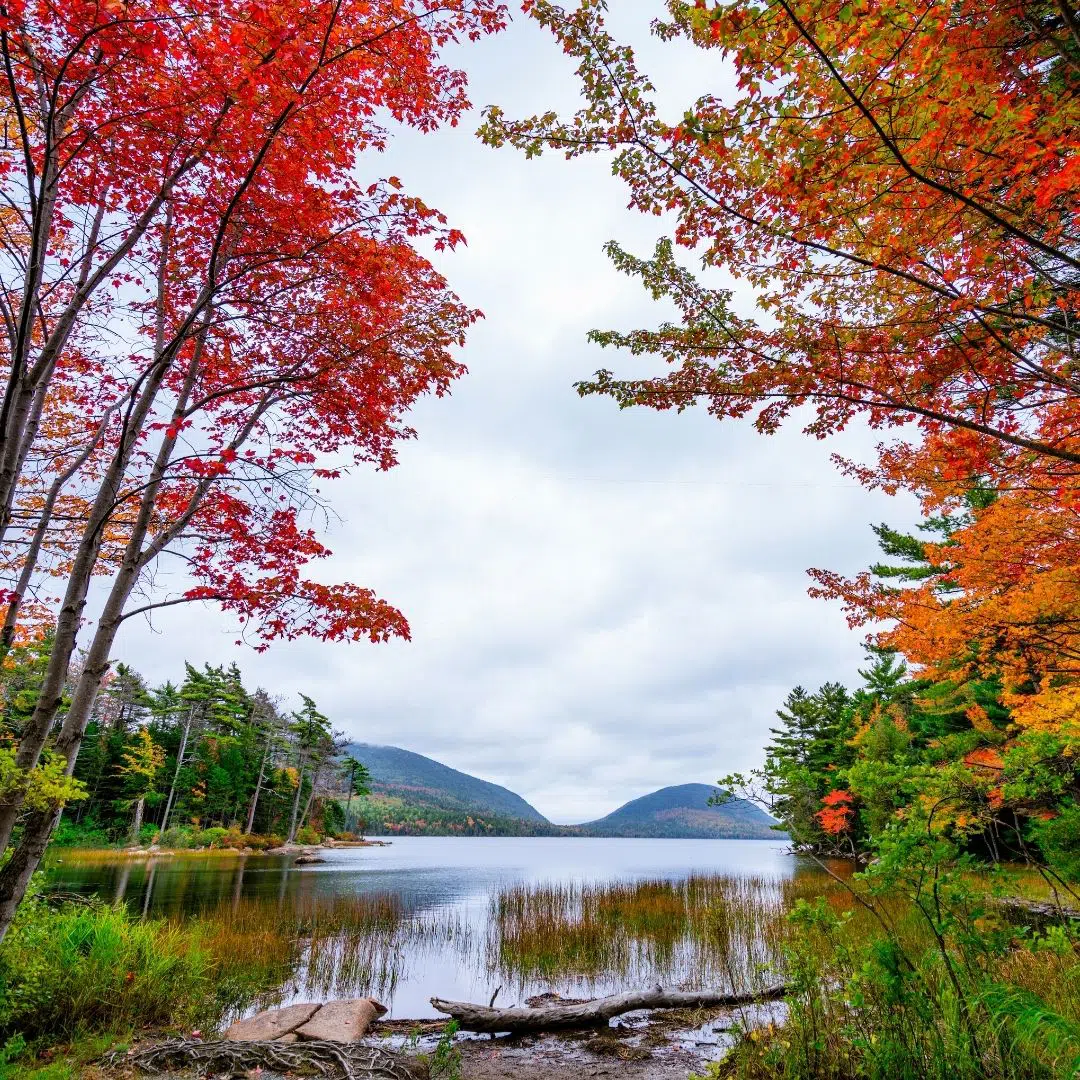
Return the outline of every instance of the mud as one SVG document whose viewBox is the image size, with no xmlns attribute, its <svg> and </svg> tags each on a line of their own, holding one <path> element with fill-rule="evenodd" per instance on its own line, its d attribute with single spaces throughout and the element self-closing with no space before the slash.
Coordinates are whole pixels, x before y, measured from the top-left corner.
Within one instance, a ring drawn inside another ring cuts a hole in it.
<svg viewBox="0 0 1080 1080">
<path fill-rule="evenodd" d="M 500 1036 L 459 1035 L 454 1042 L 462 1054 L 462 1080 L 572 1080 L 609 1077 L 621 1080 L 686 1080 L 691 1072 L 703 1072 L 709 1062 L 721 1059 L 741 1031 L 782 1019 L 782 1006 L 764 1006 L 741 1010 L 692 1010 L 629 1014 L 618 1018 L 609 1028 L 546 1035 Z M 443 1030 L 444 1022 L 395 1020 L 374 1025 L 370 1036 L 396 1048 L 430 1054 Z"/>
<path fill-rule="evenodd" d="M 709 1062 L 721 1059 L 743 1030 L 783 1020 L 782 1004 L 738 1010 L 691 1010 L 625 1014 L 606 1028 L 545 1035 L 491 1036 L 462 1033 L 454 1039 L 461 1056 L 461 1080 L 591 1080 L 596 1077 L 617 1080 L 686 1080 L 692 1072 L 703 1073 Z M 446 1026 L 443 1020 L 388 1020 L 375 1024 L 366 1039 L 409 1054 L 431 1054 Z M 89 1070 L 81 1074 L 87 1080 L 135 1080 L 131 1070 Z M 201 1074 L 187 1071 L 164 1074 L 167 1080 L 200 1080 Z M 291 1080 L 264 1071 L 258 1080 Z"/>
</svg>

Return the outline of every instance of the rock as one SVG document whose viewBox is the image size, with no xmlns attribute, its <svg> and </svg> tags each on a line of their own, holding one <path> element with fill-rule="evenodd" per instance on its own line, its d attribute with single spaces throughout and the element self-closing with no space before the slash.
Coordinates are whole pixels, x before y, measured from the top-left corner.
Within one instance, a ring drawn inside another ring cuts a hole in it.
<svg viewBox="0 0 1080 1080">
<path fill-rule="evenodd" d="M 324 859 L 315 856 L 307 855 L 301 855 L 294 860 L 294 865 L 308 865 L 325 863 Z"/>
<path fill-rule="evenodd" d="M 295 1032 L 290 1032 L 281 1036 L 280 1036 L 273 1040 L 274 1041 L 281 1043 L 289 1044 L 297 1042 L 299 1038 Z"/>
<path fill-rule="evenodd" d="M 273 1040 L 281 1038 L 311 1019 L 321 1009 L 318 1003 L 301 1003 L 277 1009 L 266 1010 L 249 1018 L 237 1021 L 225 1031 L 223 1038 L 228 1041 L 252 1041 Z"/>
<path fill-rule="evenodd" d="M 345 1043 L 358 1041 L 364 1036 L 373 1022 L 386 1013 L 386 1007 L 373 999 L 363 998 L 329 1002 L 322 1006 L 312 1018 L 295 1031 L 301 1039 L 331 1041 Z"/>
</svg>

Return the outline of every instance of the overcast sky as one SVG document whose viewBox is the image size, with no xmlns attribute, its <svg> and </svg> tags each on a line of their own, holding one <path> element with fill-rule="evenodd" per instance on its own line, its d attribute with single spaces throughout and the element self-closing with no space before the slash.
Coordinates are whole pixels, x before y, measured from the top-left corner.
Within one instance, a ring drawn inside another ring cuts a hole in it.
<svg viewBox="0 0 1080 1080">
<path fill-rule="evenodd" d="M 460 127 L 433 135 L 404 134 L 385 158 L 361 163 L 367 175 L 395 174 L 466 233 L 469 245 L 439 262 L 462 298 L 486 312 L 464 351 L 470 373 L 447 399 L 422 403 L 413 417 L 420 438 L 402 449 L 400 466 L 385 474 L 356 474 L 336 484 L 332 499 L 343 520 L 329 534 L 335 556 L 319 567 L 319 578 L 367 584 L 403 609 L 412 625 L 413 642 L 383 646 L 285 642 L 262 654 L 234 645 L 235 625 L 209 608 L 175 609 L 129 625 L 115 651 L 154 682 L 182 676 L 182 662 L 238 662 L 248 681 L 294 701 L 302 689 L 353 739 L 399 745 L 512 788 L 555 822 L 587 821 L 662 785 L 701 781 L 759 764 L 775 710 L 792 685 L 855 680 L 863 648 L 837 608 L 806 596 L 808 566 L 857 571 L 875 556 L 870 522 L 910 523 L 912 506 L 853 486 L 830 465 L 831 451 L 867 459 L 876 439 L 863 431 L 823 444 L 791 428 L 772 438 L 696 413 L 621 412 L 608 401 L 577 398 L 571 384 L 605 365 L 627 375 L 644 372 L 649 362 L 602 352 L 584 340 L 588 329 L 645 325 L 663 316 L 636 283 L 615 273 L 600 248 L 611 237 L 646 255 L 664 224 L 626 211 L 626 192 L 603 161 L 526 160 L 513 150 L 490 151 L 475 139 L 479 109 Z M 507 32 L 453 56 L 469 71 L 475 104 L 501 103 L 512 116 L 575 105 L 572 67 L 550 39 L 520 15 Z M 723 89 L 727 78 L 716 57 L 648 41 L 648 19 L 663 13 L 657 0 L 619 0 L 616 30 L 637 43 L 675 116 L 704 88 Z"/>
</svg>

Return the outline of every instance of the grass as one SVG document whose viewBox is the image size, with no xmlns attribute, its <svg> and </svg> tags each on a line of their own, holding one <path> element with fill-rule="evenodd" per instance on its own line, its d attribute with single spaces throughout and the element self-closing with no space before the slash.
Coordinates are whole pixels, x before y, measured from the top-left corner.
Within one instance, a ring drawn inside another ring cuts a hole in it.
<svg viewBox="0 0 1080 1080">
<path fill-rule="evenodd" d="M 0 1050 L 0 1077 L 61 1080 L 88 1075 L 90 1050 L 155 1031 L 209 1029 L 252 1006 L 266 1007 L 289 995 L 317 998 L 391 994 L 410 964 L 423 964 L 428 955 L 446 956 L 512 986 L 608 990 L 630 984 L 747 989 L 782 978 L 795 982 L 783 1026 L 749 1029 L 761 1017 L 751 1009 L 741 1017 L 747 1032 L 711 1076 L 743 1080 L 853 1077 L 946 1080 L 1054 1080 L 1080 1071 L 1080 958 L 1075 941 L 1061 927 L 1037 933 L 1008 924 L 990 905 L 959 906 L 934 920 L 907 898 L 871 895 L 865 886 L 820 873 L 788 877 L 693 876 L 677 882 L 657 880 L 507 886 L 492 897 L 485 926 L 474 925 L 449 908 L 419 914 L 405 910 L 396 894 L 246 898 L 238 895 L 189 917 L 140 920 L 121 905 L 30 902 L 0 949 L 0 1044 L 19 1036 L 31 1045 L 20 1057 L 18 1042 Z M 1042 895 L 1043 884 L 972 878 L 978 889 Z M 46 1061 L 42 1055 L 66 1043 L 75 1044 Z"/>
</svg>

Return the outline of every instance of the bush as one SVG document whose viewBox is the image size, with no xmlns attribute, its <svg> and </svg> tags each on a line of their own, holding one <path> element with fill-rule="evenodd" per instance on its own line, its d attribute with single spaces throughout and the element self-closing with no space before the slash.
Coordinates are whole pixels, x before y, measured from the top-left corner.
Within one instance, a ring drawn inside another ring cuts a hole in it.
<svg viewBox="0 0 1080 1080">
<path fill-rule="evenodd" d="M 222 827 L 211 827 L 198 831 L 194 838 L 196 847 L 209 847 L 222 846 L 222 841 L 229 835 L 229 830 Z"/>
<path fill-rule="evenodd" d="M 159 843 L 161 847 L 172 849 L 187 849 L 195 846 L 195 830 L 189 827 L 179 826 L 173 826 L 159 834 Z"/>
<path fill-rule="evenodd" d="M 320 843 L 321 838 L 319 833 L 313 827 L 306 826 L 297 832 L 296 837 L 296 842 L 305 845 L 314 845 Z"/>
<path fill-rule="evenodd" d="M 56 910 L 35 897 L 25 900 L 0 948 L 0 1041 L 17 1033 L 28 1040 L 44 1035 L 60 1040 L 87 1031 L 134 1026 L 186 1023 L 198 1018 L 208 998 L 210 959 L 179 927 L 162 922 L 139 922 L 124 909 L 97 904 L 67 904 Z"/>
<path fill-rule="evenodd" d="M 67 819 L 62 819 L 58 825 L 50 841 L 51 845 L 64 848 L 83 847 L 91 848 L 112 846 L 112 842 L 106 833 L 96 822 L 77 824 Z"/>
</svg>

